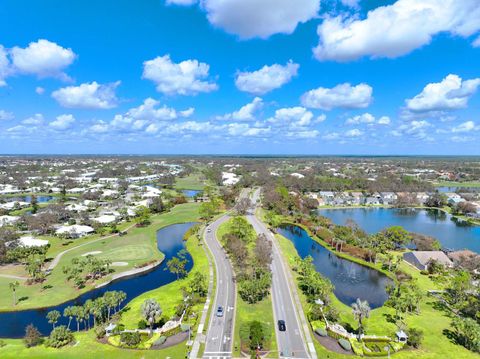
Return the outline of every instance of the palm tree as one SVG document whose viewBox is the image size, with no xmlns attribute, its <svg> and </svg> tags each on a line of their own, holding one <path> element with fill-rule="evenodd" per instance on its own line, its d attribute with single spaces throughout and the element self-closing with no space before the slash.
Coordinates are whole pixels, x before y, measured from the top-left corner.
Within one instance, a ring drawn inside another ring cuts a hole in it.
<svg viewBox="0 0 480 359">
<path fill-rule="evenodd" d="M 358 334 L 358 339 L 360 342 L 363 332 L 364 328 L 363 327 L 363 320 L 369 317 L 371 309 L 367 301 L 363 301 L 358 298 L 357 298 L 356 302 L 351 305 L 352 307 L 352 312 L 359 325 Z"/>
<path fill-rule="evenodd" d="M 125 292 L 121 291 L 117 291 L 116 294 L 116 301 L 117 311 L 120 310 L 120 306 L 121 304 L 126 298 L 127 297 Z"/>
<path fill-rule="evenodd" d="M 159 304 L 153 299 L 146 299 L 142 305 L 141 309 L 144 317 L 147 321 L 148 322 L 150 327 L 150 328 L 151 333 L 153 329 L 153 325 L 158 318 L 162 315 L 162 310 Z"/>
<path fill-rule="evenodd" d="M 13 304 L 15 307 L 17 303 L 16 294 L 16 290 L 19 286 L 19 282 L 17 281 L 13 282 L 10 282 L 9 284 L 9 288 L 11 289 L 13 296 Z"/>
<path fill-rule="evenodd" d="M 74 308 L 73 306 L 69 306 L 64 309 L 63 314 L 64 317 L 68 317 L 69 319 L 67 328 L 70 329 L 71 322 L 73 318 L 74 314 Z"/>
<path fill-rule="evenodd" d="M 100 298 L 95 299 L 93 303 L 92 310 L 93 317 L 94 321 L 94 326 L 96 326 L 96 321 L 102 319 L 104 307 L 104 301 L 102 297 L 98 297 Z"/>
<path fill-rule="evenodd" d="M 61 314 L 59 311 L 55 310 L 54 310 L 47 313 L 47 318 L 49 323 L 52 324 L 54 330 L 56 324 L 61 316 Z"/>
<path fill-rule="evenodd" d="M 80 325 L 82 313 L 81 315 L 81 306 L 74 306 L 72 309 L 72 315 L 75 317 L 77 326 L 77 333 L 80 329 Z"/>
<path fill-rule="evenodd" d="M 103 295 L 105 306 L 106 304 L 107 310 L 107 320 L 110 321 L 110 319 L 111 309 L 115 307 L 116 305 L 117 300 L 116 299 L 115 292 L 111 291 L 110 292 L 106 292 L 104 296 Z"/>
<path fill-rule="evenodd" d="M 85 301 L 84 306 L 84 318 L 86 321 L 86 327 L 90 328 L 90 315 L 93 309 L 93 304 L 94 306 L 93 300 L 89 299 Z"/>
</svg>

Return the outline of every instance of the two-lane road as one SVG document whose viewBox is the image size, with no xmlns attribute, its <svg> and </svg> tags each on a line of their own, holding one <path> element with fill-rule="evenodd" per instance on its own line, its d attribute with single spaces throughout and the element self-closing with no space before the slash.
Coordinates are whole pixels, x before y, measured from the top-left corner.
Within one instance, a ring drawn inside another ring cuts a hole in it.
<svg viewBox="0 0 480 359">
<path fill-rule="evenodd" d="M 311 358 L 305 343 L 299 318 L 295 306 L 283 261 L 279 250 L 271 233 L 267 228 L 255 215 L 253 208 L 252 213 L 247 215 L 247 219 L 253 226 L 257 234 L 265 234 L 272 244 L 272 262 L 271 266 L 272 274 L 272 298 L 278 349 L 281 358 Z M 279 331 L 277 320 L 284 320 L 286 325 L 286 331 Z M 253 194 L 252 201 L 256 204 L 259 197 L 259 190 Z"/>
<path fill-rule="evenodd" d="M 205 232 L 205 240 L 213 256 L 216 269 L 216 296 L 214 301 L 206 338 L 206 345 L 203 357 L 205 359 L 228 359 L 232 357 L 232 350 L 235 310 L 236 293 L 235 284 L 233 278 L 233 270 L 230 262 L 216 237 L 216 231 L 221 224 L 228 220 L 229 216 L 223 216 L 208 226 Z M 217 316 L 217 309 L 220 305 L 223 309 L 223 316 Z"/>
</svg>

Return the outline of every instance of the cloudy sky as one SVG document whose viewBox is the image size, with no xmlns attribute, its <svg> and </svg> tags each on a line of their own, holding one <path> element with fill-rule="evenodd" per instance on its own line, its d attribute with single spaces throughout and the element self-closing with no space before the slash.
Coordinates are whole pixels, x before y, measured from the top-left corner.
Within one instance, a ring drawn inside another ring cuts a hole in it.
<svg viewBox="0 0 480 359">
<path fill-rule="evenodd" d="M 480 8 L 478 0 L 150 0 L 141 1 L 121 0 L 42 0 L 1 0 L 0 8 L 0 153 L 54 153 L 309 154 L 480 154 Z"/>
</svg>

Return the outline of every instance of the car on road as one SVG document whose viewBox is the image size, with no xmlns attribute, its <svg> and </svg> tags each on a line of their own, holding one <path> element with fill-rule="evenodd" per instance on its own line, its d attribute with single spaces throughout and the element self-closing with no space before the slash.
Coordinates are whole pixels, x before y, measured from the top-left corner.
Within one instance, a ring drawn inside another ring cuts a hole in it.
<svg viewBox="0 0 480 359">
<path fill-rule="evenodd" d="M 207 232 L 210 233 L 211 232 L 211 228 L 207 228 Z"/>
<path fill-rule="evenodd" d="M 285 322 L 284 320 L 278 320 L 278 327 L 279 331 L 283 331 L 282 332 L 286 331 L 286 327 Z"/>
<path fill-rule="evenodd" d="M 217 309 L 216 314 L 217 317 L 223 317 L 224 313 L 223 307 L 221 306 L 220 305 Z"/>
</svg>

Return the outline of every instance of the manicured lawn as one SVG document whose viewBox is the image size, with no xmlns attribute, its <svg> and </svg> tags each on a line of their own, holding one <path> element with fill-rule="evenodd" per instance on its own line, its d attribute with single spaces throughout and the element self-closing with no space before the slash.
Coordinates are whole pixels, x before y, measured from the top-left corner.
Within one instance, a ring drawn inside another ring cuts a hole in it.
<svg viewBox="0 0 480 359">
<path fill-rule="evenodd" d="M 0 297 L 0 310 L 15 310 L 56 305 L 73 298 L 91 289 L 96 285 L 109 279 L 111 275 L 131 269 L 137 265 L 156 260 L 163 260 L 163 254 L 158 251 L 156 243 L 156 233 L 159 228 L 175 223 L 187 222 L 197 220 L 199 204 L 189 203 L 174 207 L 170 212 L 164 214 L 152 216 L 152 224 L 146 227 L 140 228 L 135 227 L 128 231 L 127 235 L 122 237 L 116 236 L 95 242 L 73 250 L 65 254 L 44 283 L 27 286 L 22 284 L 17 290 L 17 298 L 27 297 L 14 308 L 8 285 L 13 279 L 0 277 L 0 291 L 7 294 Z M 65 281 L 65 276 L 62 271 L 62 267 L 71 263 L 72 259 L 86 253 L 99 251 L 102 257 L 115 261 L 125 261 L 129 265 L 120 267 L 112 267 L 116 272 L 94 283 L 90 283 L 84 288 L 80 290 L 75 289 L 72 284 Z M 53 286 L 49 289 L 41 290 L 45 285 Z M 55 245 L 55 253 L 59 252 L 58 245 Z M 85 238 L 76 243 L 88 242 Z M 89 241 L 98 238 L 94 236 Z"/>
<path fill-rule="evenodd" d="M 30 348 L 26 348 L 21 339 L 8 339 L 4 340 L 6 345 L 0 349 L 0 358 L 45 358 L 76 359 L 93 358 L 112 359 L 123 358 L 127 359 L 134 358 L 150 358 L 163 359 L 170 358 L 175 359 L 180 358 L 184 358 L 186 353 L 186 348 L 183 343 L 163 350 L 132 350 L 120 349 L 110 345 L 100 343 L 95 339 L 94 332 L 86 332 L 74 333 L 78 344 L 57 349 L 41 346 Z"/>
<path fill-rule="evenodd" d="M 0 358 L 124 358 L 185 358 L 187 349 L 184 343 L 162 350 L 129 350 L 117 348 L 107 344 L 100 343 L 95 339 L 93 331 L 74 333 L 78 343 L 74 346 L 70 346 L 59 349 L 46 348 L 43 346 L 27 349 L 20 339 L 5 339 L 6 346 L 0 349 Z M 208 261 L 203 247 L 195 237 L 190 237 L 187 243 L 187 249 L 190 253 L 194 261 L 194 266 L 189 274 L 185 279 L 171 283 L 141 295 L 126 305 L 121 321 L 128 328 L 135 329 L 141 317 L 140 306 L 146 298 L 155 298 L 160 304 L 166 317 L 173 316 L 176 306 L 182 299 L 181 287 L 186 285 L 195 271 L 207 274 L 209 269 Z M 197 205 L 186 204 L 175 207 L 176 219 L 170 216 L 162 219 L 162 227 L 175 223 L 197 220 Z M 193 311 L 200 317 L 204 302 L 196 304 Z M 192 337 L 196 330 L 198 323 L 192 330 Z M 160 229 L 157 225 L 156 230 Z"/>
<path fill-rule="evenodd" d="M 142 319 L 141 312 L 141 306 L 146 299 L 155 299 L 160 305 L 163 311 L 163 317 L 170 318 L 175 315 L 175 308 L 183 299 L 181 288 L 187 286 L 194 272 L 198 272 L 206 274 L 208 279 L 209 267 L 207 258 L 203 247 L 196 238 L 192 237 L 187 241 L 187 249 L 192 256 L 194 264 L 193 268 L 189 273 L 186 278 L 173 282 L 143 294 L 135 298 L 126 305 L 126 311 L 122 315 L 121 323 L 125 325 L 127 329 L 133 329 L 137 328 L 138 321 Z M 193 311 L 201 315 L 201 311 L 204 303 L 200 303 L 195 306 Z"/>
<path fill-rule="evenodd" d="M 196 173 L 195 173 L 183 178 L 177 178 L 174 187 L 177 189 L 203 190 L 207 182 L 204 178 L 203 180 L 203 175 Z"/>
<path fill-rule="evenodd" d="M 437 187 L 474 187 L 476 188 L 480 187 L 480 182 L 478 181 L 463 182 L 449 181 L 442 181 L 440 182 L 434 183 L 434 186 Z"/>
<path fill-rule="evenodd" d="M 420 315 L 408 315 L 406 321 L 409 327 L 420 328 L 424 333 L 424 340 L 422 346 L 419 350 L 406 350 L 395 353 L 394 357 L 401 359 L 428 359 L 453 357 L 463 359 L 478 358 L 478 354 L 471 352 L 459 345 L 454 344 L 443 334 L 444 330 L 449 329 L 451 320 L 444 312 L 434 309 L 435 299 L 425 296 L 420 305 Z M 387 321 L 387 317 L 394 314 L 394 309 L 384 306 L 371 311 L 370 317 L 366 322 L 366 333 L 371 334 L 392 336 L 397 329 L 395 325 Z M 427 276 L 421 275 L 419 271 L 402 262 L 399 268 L 417 279 L 419 285 L 426 295 L 428 289 L 442 289 Z M 292 268 L 298 255 L 292 242 L 280 235 L 276 235 L 284 256 Z M 357 324 L 353 317 L 350 307 L 342 303 L 333 296 L 332 300 L 340 315 L 339 323 L 349 323 L 356 329 Z M 351 358 L 351 356 L 340 355 L 328 351 L 316 341 L 315 342 L 318 356 L 328 358 Z M 309 306 L 304 295 L 299 289 L 299 294 L 306 314 Z"/>
<path fill-rule="evenodd" d="M 240 296 L 237 293 L 235 326 L 234 331 L 234 340 L 233 344 L 234 356 L 240 357 L 240 348 L 241 344 L 240 335 L 240 328 L 245 324 L 255 320 L 259 321 L 267 325 L 271 340 L 268 344 L 268 349 L 274 351 L 267 358 L 278 358 L 275 330 L 275 325 L 273 315 L 272 303 L 270 295 L 259 302 L 254 304 L 249 304 L 242 300 Z"/>
</svg>

